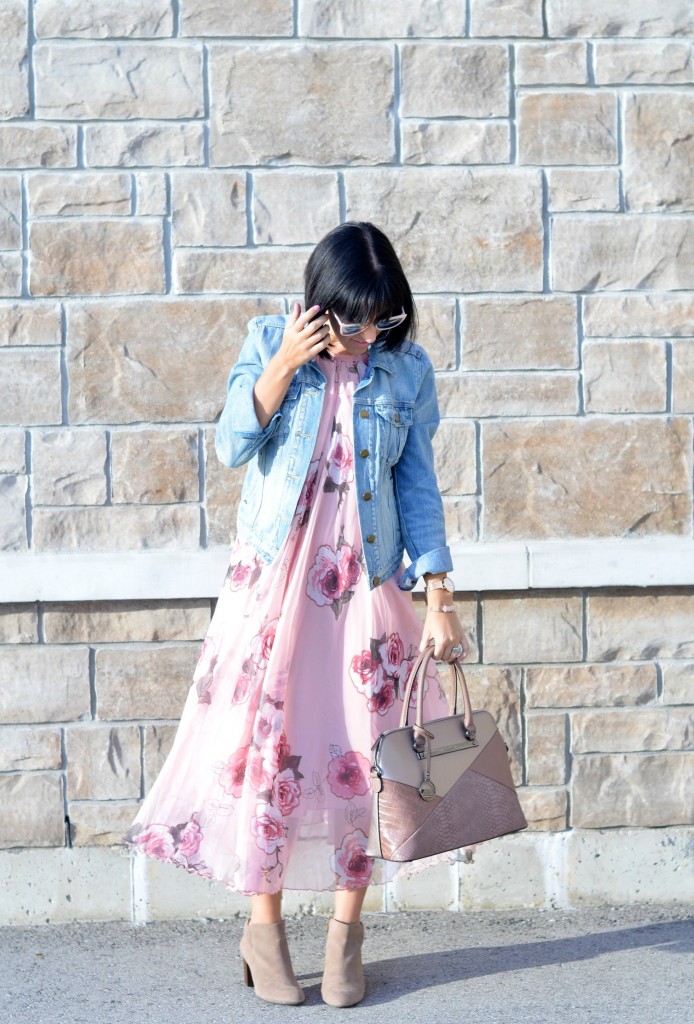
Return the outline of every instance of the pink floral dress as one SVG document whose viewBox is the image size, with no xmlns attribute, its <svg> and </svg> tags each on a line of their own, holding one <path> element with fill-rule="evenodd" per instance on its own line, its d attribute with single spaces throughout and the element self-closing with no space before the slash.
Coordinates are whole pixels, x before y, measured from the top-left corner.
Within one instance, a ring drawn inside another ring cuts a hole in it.
<svg viewBox="0 0 694 1024">
<path fill-rule="evenodd" d="M 201 652 L 171 751 L 123 841 L 137 851 L 225 884 L 231 890 L 248 894 L 274 893 L 283 888 L 318 891 L 360 887 L 425 867 L 426 862 L 401 865 L 377 861 L 365 854 L 372 804 L 369 775 L 372 744 L 382 730 L 399 726 L 404 682 L 419 651 L 422 629 L 409 593 L 399 589 L 395 576 L 370 591 L 362 554 L 354 479 L 351 400 L 368 364 L 368 354 L 321 358 L 318 362 L 328 382 L 312 461 L 287 539 L 272 563 L 264 563 L 248 543 L 237 539 L 232 549 L 229 567 Z M 436 718 L 449 712 L 433 658 L 424 687 L 425 718 Z"/>
</svg>

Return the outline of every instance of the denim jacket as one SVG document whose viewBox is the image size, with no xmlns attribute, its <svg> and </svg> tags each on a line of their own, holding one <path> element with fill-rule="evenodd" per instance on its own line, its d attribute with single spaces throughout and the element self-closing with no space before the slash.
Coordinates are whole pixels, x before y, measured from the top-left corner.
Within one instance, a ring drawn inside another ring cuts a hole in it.
<svg viewBox="0 0 694 1024">
<path fill-rule="evenodd" d="M 379 339 L 369 349 L 367 370 L 355 388 L 353 403 L 354 473 L 362 548 L 370 589 L 374 589 L 397 571 L 405 548 L 412 562 L 397 581 L 401 590 L 412 590 L 419 575 L 452 570 L 452 559 L 445 535 L 443 506 L 436 479 L 431 440 L 440 422 L 432 363 L 422 347 L 406 340 L 398 351 L 389 351 Z M 249 321 L 249 333 L 228 379 L 226 401 L 216 428 L 215 449 L 220 462 L 231 468 L 248 463 L 237 515 L 237 535 L 251 543 L 265 561 L 270 562 L 278 552 L 289 531 L 313 453 L 326 385 L 318 356 L 297 369 L 281 405 L 263 429 L 254 410 L 253 386 L 271 357 L 279 350 L 287 320 L 285 316 L 258 316 Z"/>
</svg>

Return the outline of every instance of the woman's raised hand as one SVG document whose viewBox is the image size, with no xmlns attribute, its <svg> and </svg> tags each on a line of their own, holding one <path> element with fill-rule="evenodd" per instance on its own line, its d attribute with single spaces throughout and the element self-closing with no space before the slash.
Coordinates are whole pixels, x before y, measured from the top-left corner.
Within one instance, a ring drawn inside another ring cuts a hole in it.
<svg viewBox="0 0 694 1024">
<path fill-rule="evenodd" d="M 277 354 L 287 369 L 293 372 L 324 349 L 329 339 L 329 320 L 326 314 L 317 315 L 321 306 L 314 306 L 302 314 L 300 304 L 295 302 L 283 334 L 282 342 Z"/>
</svg>

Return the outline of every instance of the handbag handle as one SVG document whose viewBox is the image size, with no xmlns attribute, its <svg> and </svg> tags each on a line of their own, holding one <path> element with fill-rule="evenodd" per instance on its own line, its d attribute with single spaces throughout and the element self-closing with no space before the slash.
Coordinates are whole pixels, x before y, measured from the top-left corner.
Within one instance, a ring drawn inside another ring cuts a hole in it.
<svg viewBox="0 0 694 1024">
<path fill-rule="evenodd" d="M 416 678 L 420 672 L 420 684 L 417 690 L 417 702 L 415 720 L 415 738 L 428 735 L 423 723 L 423 682 L 427 669 L 429 661 L 433 655 L 433 649 L 430 645 L 422 651 L 412 666 L 406 684 L 400 723 L 400 727 L 405 727 L 408 723 L 410 699 Z M 454 673 L 454 687 L 451 701 L 449 705 L 449 712 L 452 716 L 457 713 L 457 696 L 459 685 L 463 697 L 464 725 L 467 736 L 470 740 L 474 740 L 476 731 L 468 688 L 462 669 L 458 661 L 449 664 Z"/>
</svg>

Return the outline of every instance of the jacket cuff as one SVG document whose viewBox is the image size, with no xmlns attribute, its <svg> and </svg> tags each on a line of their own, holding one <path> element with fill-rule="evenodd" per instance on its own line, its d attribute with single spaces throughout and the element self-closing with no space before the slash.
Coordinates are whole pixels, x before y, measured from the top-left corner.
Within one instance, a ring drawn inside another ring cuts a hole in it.
<svg viewBox="0 0 694 1024">
<path fill-rule="evenodd" d="M 443 546 L 424 553 L 408 566 L 398 583 L 399 588 L 403 590 L 412 590 L 416 584 L 418 578 L 425 573 L 432 573 L 449 572 L 454 568 L 449 546 Z"/>
</svg>

